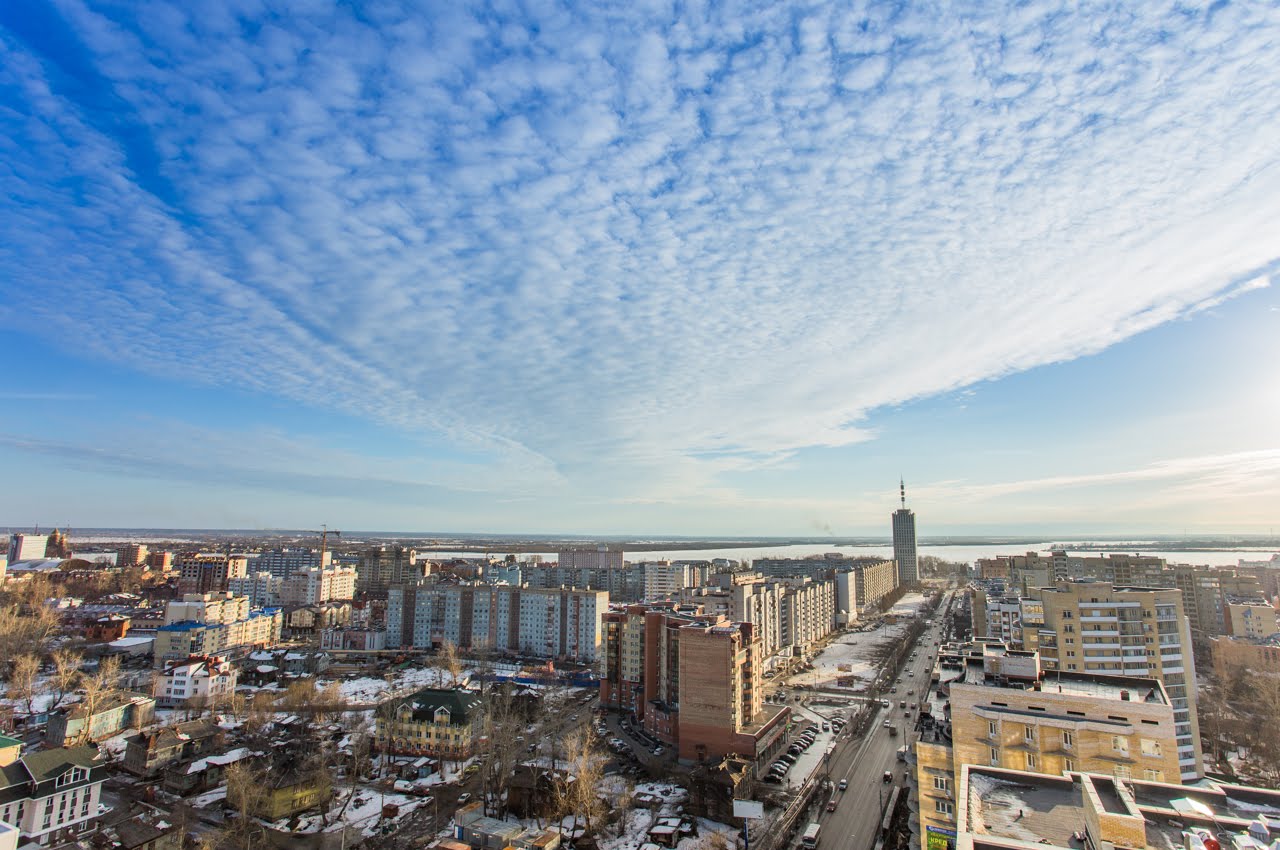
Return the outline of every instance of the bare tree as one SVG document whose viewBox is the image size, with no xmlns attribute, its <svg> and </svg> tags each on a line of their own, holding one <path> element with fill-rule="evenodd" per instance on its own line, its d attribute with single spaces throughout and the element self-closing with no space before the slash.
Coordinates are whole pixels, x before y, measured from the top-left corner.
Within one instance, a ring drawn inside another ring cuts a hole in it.
<svg viewBox="0 0 1280 850">
<path fill-rule="evenodd" d="M 0 659 L 11 660 L 25 654 L 41 655 L 45 651 L 48 640 L 58 631 L 59 621 L 56 612 L 45 606 L 42 595 L 34 604 L 19 599 L 0 607 Z M 1 665 L 1 671 L 11 665 Z"/>
<path fill-rule="evenodd" d="M 82 705 L 85 716 L 83 729 L 80 738 L 88 740 L 92 737 L 92 719 L 119 690 L 120 672 L 119 656 L 107 656 L 100 659 L 98 669 L 91 674 L 80 676 L 80 687 L 82 691 Z"/>
<path fill-rule="evenodd" d="M 53 650 L 51 654 L 54 669 L 50 681 L 51 685 L 56 696 L 50 708 L 51 711 L 62 705 L 66 697 L 75 690 L 81 676 L 79 667 L 82 657 L 78 650 L 66 647 Z"/>
<path fill-rule="evenodd" d="M 448 687 L 456 687 L 462 678 L 463 666 L 455 644 L 449 640 L 445 640 L 438 651 L 437 658 L 441 670 L 448 675 L 449 679 Z"/>
<path fill-rule="evenodd" d="M 33 715 L 36 698 L 43 692 L 40 682 L 39 673 L 41 664 L 39 656 L 33 653 L 24 653 L 15 657 L 12 662 L 8 683 L 9 696 L 24 707 L 28 716 Z"/>
</svg>

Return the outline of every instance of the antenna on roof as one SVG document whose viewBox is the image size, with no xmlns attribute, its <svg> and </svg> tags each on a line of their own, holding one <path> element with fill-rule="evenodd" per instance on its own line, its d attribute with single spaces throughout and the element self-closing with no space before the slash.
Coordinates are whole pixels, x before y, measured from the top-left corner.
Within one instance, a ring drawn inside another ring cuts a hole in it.
<svg viewBox="0 0 1280 850">
<path fill-rule="evenodd" d="M 905 486 L 904 481 L 900 475 L 900 495 L 901 505 L 904 510 L 905 508 Z"/>
</svg>

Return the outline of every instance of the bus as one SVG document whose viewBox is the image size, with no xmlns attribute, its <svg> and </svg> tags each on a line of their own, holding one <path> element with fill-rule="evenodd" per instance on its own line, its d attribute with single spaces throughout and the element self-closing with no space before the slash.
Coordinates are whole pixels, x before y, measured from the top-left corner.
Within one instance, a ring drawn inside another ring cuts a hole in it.
<svg viewBox="0 0 1280 850">
<path fill-rule="evenodd" d="M 801 845 L 805 848 L 816 848 L 821 827 L 819 823 L 814 822 L 808 825 L 801 839 Z"/>
</svg>

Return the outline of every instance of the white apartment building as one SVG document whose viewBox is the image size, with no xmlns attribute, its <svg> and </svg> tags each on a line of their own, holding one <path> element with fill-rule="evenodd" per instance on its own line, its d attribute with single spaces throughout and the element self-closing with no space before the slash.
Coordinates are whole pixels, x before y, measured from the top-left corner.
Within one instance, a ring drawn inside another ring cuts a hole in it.
<svg viewBox="0 0 1280 850">
<path fill-rule="evenodd" d="M 472 584 L 450 586 L 443 589 L 443 638 L 461 647 L 516 652 L 542 658 L 563 658 L 584 663 L 595 663 L 600 653 L 602 617 L 608 606 L 609 592 L 596 590 L 523 588 Z"/>
<path fill-rule="evenodd" d="M 98 816 L 102 785 L 106 778 L 106 767 L 94 746 L 37 750 L 22 756 L 21 741 L 0 735 L 0 827 L 0 842 L 8 841 L 13 848 L 21 841 L 23 846 L 45 846 L 74 840 L 93 828 Z"/>
<path fill-rule="evenodd" d="M 184 594 L 182 599 L 168 602 L 166 607 L 165 624 L 169 625 L 181 622 L 215 623 L 229 624 L 248 617 L 251 606 L 249 597 L 228 592 L 221 593 L 192 593 Z"/>
<path fill-rule="evenodd" d="M 237 680 L 237 673 L 230 663 L 220 656 L 197 656 L 170 664 L 157 674 L 153 686 L 153 694 L 158 705 L 169 708 L 193 707 L 200 708 L 214 705 L 228 698 L 234 691 Z"/>
<path fill-rule="evenodd" d="M 228 583 L 228 591 L 233 595 L 247 597 L 250 608 L 272 607 L 281 604 L 281 592 L 283 588 L 283 580 L 266 571 L 258 571 L 242 577 L 230 579 Z"/>
<path fill-rule="evenodd" d="M 326 551 L 322 560 L 319 552 L 311 549 L 282 548 L 263 552 L 252 559 L 248 569 L 255 571 L 265 571 L 282 580 L 288 578 L 292 573 L 307 568 L 328 566 L 332 558 L 332 552 Z"/>
<path fill-rule="evenodd" d="M 282 602 L 287 605 L 316 605 L 335 600 L 349 600 L 354 598 L 357 575 L 355 568 L 345 567 L 334 567 L 324 568 L 310 567 L 294 571 L 285 581 L 281 594 Z"/>
<path fill-rule="evenodd" d="M 693 571 L 688 563 L 673 563 L 669 561 L 658 561 L 641 564 L 644 570 L 645 583 L 644 600 L 649 601 L 659 601 L 678 594 L 683 588 L 694 586 Z"/>
</svg>

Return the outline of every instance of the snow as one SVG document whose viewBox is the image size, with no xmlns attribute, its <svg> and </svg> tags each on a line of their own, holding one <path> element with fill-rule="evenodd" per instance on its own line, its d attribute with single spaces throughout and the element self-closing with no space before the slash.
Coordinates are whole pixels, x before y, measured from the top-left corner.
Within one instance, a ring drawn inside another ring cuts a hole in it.
<svg viewBox="0 0 1280 850">
<path fill-rule="evenodd" d="M 336 680 L 344 700 L 349 704 L 356 705 L 373 706 L 386 699 L 391 695 L 396 695 L 427 687 L 449 687 L 454 680 L 448 671 L 427 667 L 397 670 L 394 677 L 389 683 L 385 678 L 370 677 Z M 457 684 L 465 684 L 469 679 L 469 671 L 464 671 Z M 316 687 L 324 688 L 335 680 L 319 680 Z"/>
<path fill-rule="evenodd" d="M 792 676 L 791 683 L 827 689 L 842 688 L 837 683 L 838 678 L 852 677 L 856 682 L 846 689 L 853 693 L 863 692 L 879 671 L 877 661 L 884 651 L 901 640 L 907 632 L 909 619 L 920 612 L 927 600 L 922 594 L 912 593 L 906 595 L 889 611 L 899 619 L 899 623 L 887 624 L 870 632 L 849 632 L 835 639 L 813 660 L 814 670 Z"/>
<path fill-rule="evenodd" d="M 395 793 L 385 793 L 362 787 L 357 789 L 341 814 L 341 818 L 326 824 L 323 817 L 318 813 L 305 814 L 294 823 L 291 818 L 274 823 L 273 828 L 298 833 L 330 832 L 346 827 L 357 828 L 366 836 L 375 835 L 382 820 L 382 810 L 385 803 L 398 806 L 400 818 L 430 801 L 426 798 Z M 343 789 L 341 798 L 331 812 L 330 817 L 337 817 L 337 810 L 341 808 L 349 789 Z"/>
</svg>

